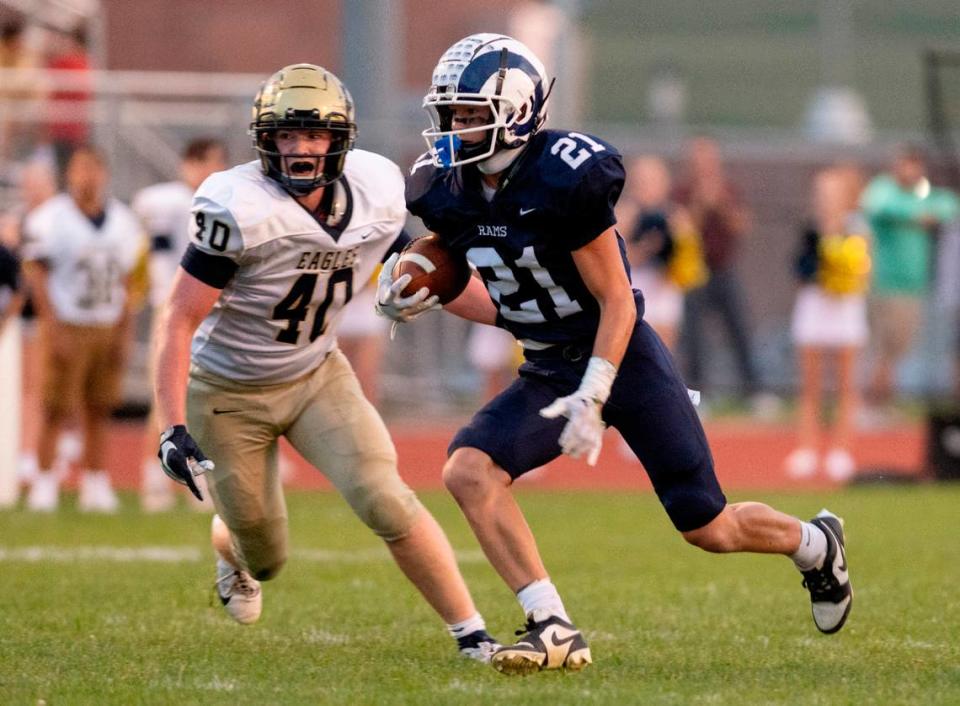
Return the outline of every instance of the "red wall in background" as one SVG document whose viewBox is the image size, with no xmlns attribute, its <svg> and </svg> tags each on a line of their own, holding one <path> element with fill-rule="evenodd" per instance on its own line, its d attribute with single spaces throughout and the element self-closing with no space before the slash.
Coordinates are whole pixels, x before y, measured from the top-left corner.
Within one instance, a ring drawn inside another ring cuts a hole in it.
<svg viewBox="0 0 960 706">
<path fill-rule="evenodd" d="M 337 72 L 340 53 L 340 3 L 335 0 L 277 0 L 259 3 L 248 0 L 104 0 L 107 37 L 107 69 L 269 73 L 286 64 L 304 61 L 321 64 Z"/>
<path fill-rule="evenodd" d="M 107 69 L 270 73 L 282 65 L 303 61 L 322 64 L 335 72 L 340 71 L 341 39 L 341 2 L 334 0 L 280 0 L 258 3 L 246 0 L 103 0 L 107 23 Z M 462 5 L 425 0 L 408 0 L 396 3 L 404 11 L 396 29 L 405 33 L 406 45 L 403 80 L 410 88 L 424 87 L 439 56 L 455 40 L 478 31 L 504 32 L 509 8 L 517 3 L 507 0 L 484 0 Z"/>
</svg>

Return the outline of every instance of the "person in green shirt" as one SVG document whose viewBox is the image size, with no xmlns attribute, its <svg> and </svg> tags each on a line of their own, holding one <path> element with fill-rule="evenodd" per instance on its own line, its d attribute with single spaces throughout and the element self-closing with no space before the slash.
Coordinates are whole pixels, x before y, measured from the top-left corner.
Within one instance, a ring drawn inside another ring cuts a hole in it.
<svg viewBox="0 0 960 706">
<path fill-rule="evenodd" d="M 871 314 L 877 359 L 867 392 L 875 404 L 887 404 L 892 400 L 896 366 L 913 346 L 921 325 L 923 300 L 932 277 L 936 235 L 944 225 L 957 219 L 960 212 L 960 200 L 949 190 L 932 187 L 927 177 L 926 159 L 921 148 L 909 145 L 898 148 L 890 172 L 875 176 L 862 196 L 862 209 L 869 222 L 874 238 Z"/>
</svg>

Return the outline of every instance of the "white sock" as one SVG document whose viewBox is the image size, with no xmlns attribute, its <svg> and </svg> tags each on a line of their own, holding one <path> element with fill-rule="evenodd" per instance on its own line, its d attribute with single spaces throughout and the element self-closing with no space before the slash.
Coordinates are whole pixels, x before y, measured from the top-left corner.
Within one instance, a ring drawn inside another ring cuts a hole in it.
<svg viewBox="0 0 960 706">
<path fill-rule="evenodd" d="M 22 483 L 29 483 L 40 472 L 39 465 L 36 453 L 29 452 L 25 452 L 20 455 L 17 473 L 18 480 Z"/>
<path fill-rule="evenodd" d="M 799 570 L 806 571 L 821 566 L 827 552 L 827 539 L 823 531 L 813 524 L 801 521 L 801 540 L 799 548 L 790 556 Z"/>
<path fill-rule="evenodd" d="M 485 630 L 485 622 L 481 615 L 477 612 L 465 620 L 452 624 L 447 624 L 446 626 L 449 633 L 453 638 L 458 639 L 471 634 L 480 630 Z"/>
<path fill-rule="evenodd" d="M 556 615 L 570 623 L 570 619 L 566 612 L 562 601 L 555 586 L 554 586 L 548 577 L 528 584 L 517 593 L 517 597 L 524 611 L 525 615 L 529 616 L 536 610 L 545 611 L 550 615 Z"/>
</svg>

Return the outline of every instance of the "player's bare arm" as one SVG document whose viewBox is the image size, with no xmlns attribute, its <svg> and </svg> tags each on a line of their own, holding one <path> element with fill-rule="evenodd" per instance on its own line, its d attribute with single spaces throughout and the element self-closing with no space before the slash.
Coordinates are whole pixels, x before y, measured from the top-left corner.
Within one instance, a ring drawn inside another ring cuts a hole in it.
<svg viewBox="0 0 960 706">
<path fill-rule="evenodd" d="M 445 310 L 465 319 L 483 324 L 494 325 L 496 320 L 497 312 L 496 307 L 479 277 L 472 276 L 462 294 L 451 302 L 444 306 Z"/>
<path fill-rule="evenodd" d="M 222 290 L 205 284 L 180 268 L 177 272 L 170 296 L 162 310 L 156 345 L 153 355 L 156 373 L 155 392 L 155 402 L 160 430 L 185 423 L 185 400 L 190 357 L 190 346 L 193 334 L 219 298 Z"/>
<path fill-rule="evenodd" d="M 601 312 L 598 330 L 593 349 L 593 355 L 609 361 L 613 366 L 618 367 L 626 350 L 636 319 L 636 306 L 631 287 L 622 264 L 615 227 L 611 227 L 597 238 L 573 253 L 573 258 L 579 272 L 589 290 L 599 303 Z"/>
<path fill-rule="evenodd" d="M 186 429 L 186 394 L 192 336 L 196 329 L 213 307 L 220 295 L 220 290 L 205 284 L 181 268 L 177 272 L 170 297 L 162 310 L 154 358 L 156 418 L 161 430 L 159 456 L 163 470 L 172 479 L 187 486 L 199 501 L 204 499 L 194 479 L 196 463 L 204 470 L 211 470 L 214 466 L 206 458 Z"/>
</svg>

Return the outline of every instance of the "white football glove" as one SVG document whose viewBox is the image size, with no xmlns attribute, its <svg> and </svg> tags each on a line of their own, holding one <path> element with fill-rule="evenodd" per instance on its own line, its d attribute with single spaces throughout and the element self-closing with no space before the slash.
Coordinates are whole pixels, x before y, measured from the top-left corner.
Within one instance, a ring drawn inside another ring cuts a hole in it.
<svg viewBox="0 0 960 706">
<path fill-rule="evenodd" d="M 578 389 L 570 395 L 556 399 L 552 404 L 540 410 L 541 416 L 550 419 L 563 416 L 569 419 L 558 439 L 563 453 L 575 459 L 585 455 L 588 465 L 595 466 L 602 446 L 602 438 L 605 426 L 601 418 L 601 410 L 608 397 L 617 373 L 616 368 L 607 360 L 595 356 L 590 358 L 588 365 Z"/>
<path fill-rule="evenodd" d="M 412 279 L 411 274 L 405 274 L 394 281 L 392 277 L 392 271 L 399 257 L 399 253 L 393 253 L 383 265 L 378 280 L 376 310 L 378 314 L 394 321 L 406 323 L 413 320 L 428 311 L 440 308 L 439 299 L 436 295 L 430 295 L 428 289 L 424 287 L 408 297 L 404 297 L 399 294 L 409 283 Z"/>
</svg>

